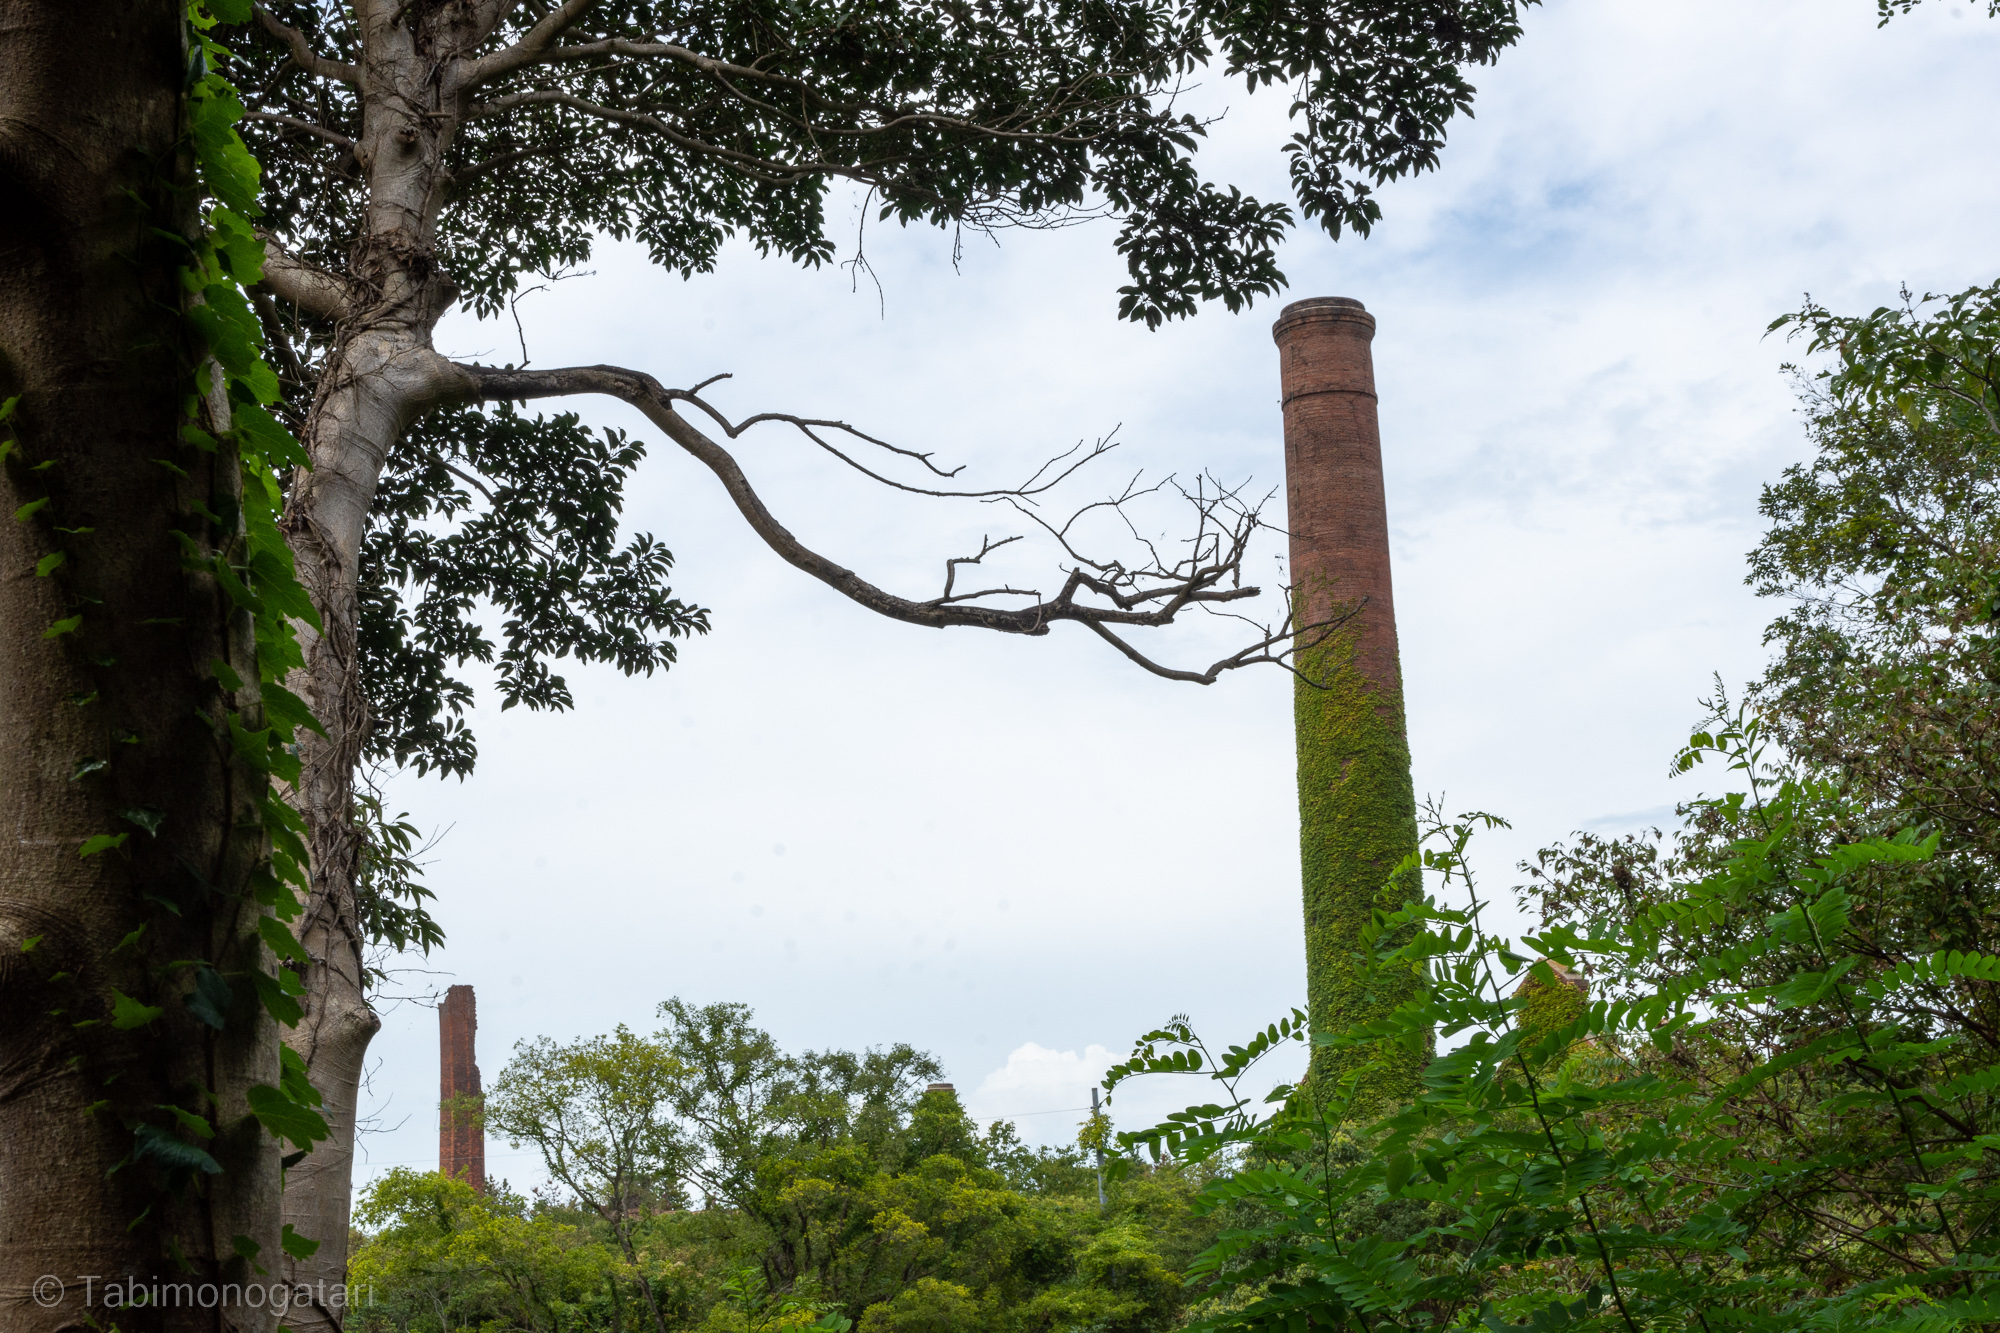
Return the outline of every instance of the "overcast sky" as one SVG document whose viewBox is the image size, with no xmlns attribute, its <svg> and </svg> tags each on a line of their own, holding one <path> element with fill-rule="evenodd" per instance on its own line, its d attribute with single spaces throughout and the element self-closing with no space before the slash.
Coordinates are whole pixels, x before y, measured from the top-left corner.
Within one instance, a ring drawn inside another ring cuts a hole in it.
<svg viewBox="0 0 2000 1333">
<path fill-rule="evenodd" d="M 1475 76 L 1478 119 L 1456 124 L 1439 173 L 1383 189 L 1384 220 L 1366 242 L 1301 232 L 1283 251 L 1287 296 L 1354 296 L 1373 312 L 1395 577 L 1417 791 L 1514 820 L 1479 858 L 1503 898 L 1517 860 L 1579 828 L 1613 832 L 1664 819 L 1696 786 L 1665 771 L 1715 673 L 1738 685 L 1761 669 L 1760 630 L 1776 611 L 1742 586 L 1760 486 L 1804 454 L 1781 342 L 1763 329 L 1807 293 L 1847 311 L 1993 279 L 2000 28 L 1963 0 L 1937 0 L 1878 31 L 1872 0 L 1560 0 L 1528 12 L 1522 45 Z M 747 531 L 711 476 L 621 407 L 578 401 L 586 416 L 656 444 L 631 492 L 627 518 L 676 552 L 678 593 L 712 609 L 715 629 L 664 676 L 627 681 L 607 668 L 569 672 L 580 707 L 570 715 L 478 714 L 481 768 L 469 782 L 398 779 L 391 802 L 442 835 L 429 867 L 449 945 L 393 989 L 418 996 L 460 981 L 478 988 L 480 1061 L 490 1085 L 516 1040 L 649 1027 L 660 999 L 744 1001 L 789 1049 L 909 1042 L 938 1054 L 975 1113 L 1015 1118 L 1031 1140 L 1068 1140 L 1096 1075 L 1144 1029 L 1181 1010 L 1226 1045 L 1300 1001 L 1303 986 L 1289 677 L 1265 668 L 1204 688 L 1144 676 L 1075 626 L 1036 640 L 916 629 L 875 618 L 777 560 Z M 870 226 L 865 247 L 882 289 L 839 268 L 807 273 L 733 246 L 715 274 L 684 283 L 609 245 L 584 277 L 521 302 L 532 364 L 619 362 L 683 386 L 727 370 L 726 409 L 834 416 L 955 463 L 978 485 L 1015 483 L 1050 452 L 1116 430 L 1123 449 L 1069 489 L 1088 501 L 1135 471 L 1282 481 L 1273 302 L 1146 332 L 1114 318 L 1122 272 L 1108 225 L 968 242 L 955 270 L 949 237 Z M 895 591 L 932 596 L 945 558 L 1024 528 L 990 507 L 889 494 L 776 431 L 749 437 L 739 455 L 775 511 L 808 543 Z M 375 1114 L 362 1172 L 436 1164 L 436 1012 L 393 1005 L 372 1051 Z M 1283 99 L 1236 103 L 1203 157 L 1212 176 L 1285 198 Z M 447 353 L 517 361 L 514 327 L 456 321 L 440 334 Z M 1155 643 L 1161 656 L 1205 666 L 1231 636 L 1200 626 Z M 540 1178 L 534 1160 L 493 1141 L 488 1170 L 522 1185 Z M 1013 566 L 1019 578 L 1057 580 L 1046 545 Z M 1176 1097 L 1120 1099 L 1127 1128 Z M 1258 555 L 1257 577 L 1278 575 L 1276 544 Z"/>
</svg>

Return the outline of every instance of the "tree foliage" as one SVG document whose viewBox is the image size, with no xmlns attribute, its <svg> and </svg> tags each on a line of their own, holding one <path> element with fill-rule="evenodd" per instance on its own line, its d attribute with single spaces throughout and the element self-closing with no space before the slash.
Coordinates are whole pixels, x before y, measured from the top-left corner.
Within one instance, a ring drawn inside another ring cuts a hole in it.
<svg viewBox="0 0 2000 1333">
<path fill-rule="evenodd" d="M 1215 1229 L 1186 1211 L 1194 1181 L 1174 1170 L 1143 1174 L 1117 1187 L 1100 1212 L 1093 1174 L 1077 1150 L 1029 1149 L 1006 1122 L 978 1128 L 948 1089 L 930 1087 L 943 1072 L 932 1058 L 901 1044 L 865 1051 L 781 1052 L 741 1005 L 693 1006 L 670 1000 L 659 1033 L 521 1045 L 489 1098 L 489 1126 L 537 1147 L 563 1195 L 545 1206 L 588 1227 L 621 1256 L 626 1318 L 655 1329 L 747 1333 L 812 1325 L 836 1333 L 852 1324 L 881 1333 L 967 1328 L 1024 1333 L 1092 1328 L 1114 1333 L 1154 1333 L 1173 1324 L 1195 1296 L 1182 1286 L 1181 1267 L 1206 1244 Z"/>
<path fill-rule="evenodd" d="M 356 1206 L 355 1220 L 372 1238 L 354 1257 L 350 1276 L 355 1295 L 348 1321 L 358 1332 L 447 1333 L 456 1329 L 494 1325 L 536 1333 L 575 1329 L 608 1302 L 607 1283 L 623 1270 L 616 1249 L 503 1188 L 481 1195 L 464 1181 L 396 1167 L 375 1182 Z"/>
<path fill-rule="evenodd" d="M 698 1 L 399 7 L 380 39 L 386 51 L 405 31 L 437 53 L 470 45 L 488 53 L 444 78 L 467 80 L 439 151 L 435 233 L 387 241 L 372 207 L 361 9 L 319 0 L 280 0 L 246 36 L 249 123 L 265 168 L 267 220 L 295 257 L 365 302 L 371 246 L 420 247 L 421 276 L 439 272 L 479 316 L 506 312 L 527 284 L 573 273 L 606 237 L 641 242 L 654 262 L 683 276 L 711 269 L 729 236 L 808 266 L 830 262 L 842 241 L 826 207 L 837 183 L 861 189 L 878 217 L 966 232 L 1115 218 L 1130 277 L 1120 312 L 1153 325 L 1219 299 L 1232 309 L 1281 289 L 1274 249 L 1296 220 L 1293 208 L 1206 180 L 1196 165 L 1208 122 L 1186 108 L 1186 92 L 1204 76 L 1290 90 L 1296 133 L 1284 144 L 1300 209 L 1332 233 L 1367 232 L 1380 215 L 1375 186 L 1436 165 L 1448 122 L 1472 103 L 1466 68 L 1491 61 L 1520 36 L 1516 0 L 1444 0 L 1242 7 L 1182 0 L 1135 3 L 715 4 Z M 372 756 L 462 777 L 477 759 L 466 720 L 475 663 L 494 666 L 504 707 L 567 708 L 564 658 L 647 672 L 672 664 L 678 639 L 707 629 L 706 613 L 672 596 L 669 553 L 647 534 L 617 535 L 622 490 L 641 446 L 576 419 L 435 403 L 399 440 L 379 442 L 387 457 L 361 558 L 360 637 Z M 298 307 L 269 305 L 265 317 L 292 350 L 285 378 L 295 404 L 312 402 L 341 327 Z"/>
<path fill-rule="evenodd" d="M 1762 507 L 1771 527 L 1751 559 L 1756 590 L 1792 603 L 1766 634 L 1778 653 L 1753 697 L 1778 738 L 1801 762 L 1839 781 L 1872 830 L 1909 827 L 1940 834 L 1945 851 L 1922 875 L 1906 876 L 1871 928 L 1888 941 L 1972 948 L 1993 937 L 2000 906 L 2000 359 L 2000 288 L 1989 287 L 1882 309 L 1863 319 L 1840 318 L 1811 304 L 1795 319 L 1813 347 L 1838 359 L 1801 394 L 1815 454 L 1765 491 Z"/>
<path fill-rule="evenodd" d="M 362 609 L 363 678 L 373 713 L 367 751 L 380 759 L 463 777 L 475 766 L 476 746 L 462 716 L 473 700 L 471 685 L 456 673 L 471 661 L 493 666 L 502 708 L 567 709 L 574 705 L 565 680 L 550 665 L 564 658 L 611 663 L 628 675 L 650 674 L 675 662 L 676 639 L 708 630 L 707 613 L 675 599 L 666 585 L 673 556 L 647 533 L 619 540 L 624 485 L 644 451 L 619 430 L 592 432 L 572 413 L 528 418 L 506 402 L 489 409 L 439 413 L 420 421 L 384 475 L 362 560 L 369 573 Z M 503 644 L 494 643 L 485 620 L 488 607 L 501 608 Z"/>
<path fill-rule="evenodd" d="M 1220 1329 L 1427 1327 L 1666 1329 L 1957 1328 L 2000 1318 L 2000 1273 L 1986 1253 L 2000 1194 L 1986 1145 L 1999 1113 L 2000 1054 L 1973 1015 L 2000 974 L 2000 958 L 1951 950 L 1913 955 L 1886 967 L 1853 951 L 1858 891 L 1872 869 L 1927 861 L 1936 843 L 1906 836 L 1817 846 L 1842 810 L 1830 785 L 1768 769 L 1754 722 L 1739 729 L 1695 737 L 1683 758 L 1719 754 L 1751 789 L 1705 801 L 1741 831 L 1727 859 L 1626 918 L 1554 922 L 1516 944 L 1488 933 L 1465 850 L 1483 816 L 1432 822 L 1423 862 L 1442 890 L 1375 920 L 1373 965 L 1419 977 L 1419 995 L 1388 1018 L 1313 1040 L 1391 1058 L 1436 1031 L 1456 1044 L 1427 1065 L 1422 1092 L 1389 1116 L 1348 1119 L 1358 1071 L 1333 1095 L 1280 1088 L 1268 1117 L 1238 1094 L 1127 1139 L 1188 1161 L 1241 1153 L 1241 1165 L 1209 1184 L 1197 1208 L 1253 1205 L 1267 1220 L 1226 1234 L 1190 1271 L 1244 1297 L 1202 1325 Z M 1516 980 L 1558 981 L 1537 955 L 1625 982 L 1593 997 L 1568 1027 L 1538 1030 L 1524 1021 L 1535 994 Z M 1670 968 L 1654 961 L 1669 940 L 1680 943 Z"/>
</svg>

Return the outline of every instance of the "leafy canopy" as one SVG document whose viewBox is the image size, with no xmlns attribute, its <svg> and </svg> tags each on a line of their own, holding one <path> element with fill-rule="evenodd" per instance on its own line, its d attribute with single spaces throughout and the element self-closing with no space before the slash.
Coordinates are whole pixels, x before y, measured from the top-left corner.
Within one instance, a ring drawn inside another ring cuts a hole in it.
<svg viewBox="0 0 2000 1333">
<path fill-rule="evenodd" d="M 711 269 L 729 236 L 808 266 L 830 262 L 844 242 L 827 209 L 835 185 L 859 191 L 876 217 L 963 233 L 1110 219 L 1130 278 L 1119 294 L 1121 315 L 1155 325 L 1218 299 L 1232 309 L 1282 288 L 1275 247 L 1303 213 L 1332 233 L 1367 232 L 1380 215 L 1376 186 L 1437 165 L 1449 120 L 1472 105 L 1467 68 L 1489 62 L 1520 36 L 1516 0 L 1261 0 L 1247 6 L 1213 0 L 606 0 L 400 4 L 365 53 L 356 8 L 329 0 L 278 0 L 267 8 L 316 59 L 296 60 L 291 40 L 255 23 L 244 36 L 247 126 L 264 166 L 266 221 L 298 257 L 367 293 L 383 258 L 438 275 L 481 317 L 502 313 L 525 288 L 587 264 L 601 237 L 638 241 L 659 266 L 686 275 Z M 667 551 L 646 534 L 620 540 L 617 508 L 640 446 L 577 421 L 441 404 L 392 443 L 361 560 L 362 642 L 371 758 L 464 776 L 476 762 L 468 664 L 492 665 L 505 706 L 569 707 L 561 661 L 611 662 L 629 674 L 671 666 L 679 639 L 707 630 L 706 613 L 672 596 Z M 1295 132 L 1285 144 L 1298 210 L 1204 177 L 1198 162 L 1208 123 L 1187 108 L 1189 88 L 1216 79 L 1291 97 Z M 437 100 L 424 119 L 439 134 L 422 218 L 373 200 L 373 154 L 407 150 L 368 138 L 368 125 L 407 112 L 413 100 Z M 328 320 L 273 310 L 299 351 L 286 385 L 291 402 L 312 402 L 322 361 L 342 335 Z M 524 43 L 545 22 L 561 29 L 546 44 Z"/>
<path fill-rule="evenodd" d="M 575 6 L 551 53 L 491 76 L 473 92 L 447 157 L 451 194 L 438 219 L 438 257 L 478 313 L 495 314 L 523 276 L 585 263 L 597 235 L 640 239 L 656 263 L 684 274 L 709 269 L 727 236 L 811 265 L 836 253 L 824 207 L 832 181 L 851 181 L 871 192 L 881 217 L 957 229 L 1055 225 L 1093 215 L 1113 216 L 1132 282 L 1121 290 L 1121 314 L 1153 324 L 1216 298 L 1232 307 L 1279 289 L 1273 248 L 1294 219 L 1291 209 L 1203 180 L 1195 161 L 1207 124 L 1181 105 L 1187 87 L 1206 76 L 1289 91 L 1296 131 L 1284 147 L 1300 209 L 1332 232 L 1368 230 L 1381 214 L 1372 187 L 1436 165 L 1448 120 L 1471 106 L 1464 66 L 1488 63 L 1520 36 L 1516 0 L 1349 0 L 1241 5 L 1209 0 L 805 0 L 801 1 L 624 0 Z M 312 76 L 267 43 L 259 105 L 332 133 L 320 137 L 277 122 L 264 153 L 274 223 L 308 256 L 338 270 L 361 229 L 359 176 L 337 140 L 361 140 L 360 100 L 350 84 Z M 319 53 L 349 63 L 362 58 L 354 14 L 322 0 L 291 0 L 270 7 Z M 481 47 L 496 52 L 520 40 L 553 6 L 527 3 L 507 10 Z M 403 6 L 402 21 L 421 31 L 437 5 Z"/>
</svg>

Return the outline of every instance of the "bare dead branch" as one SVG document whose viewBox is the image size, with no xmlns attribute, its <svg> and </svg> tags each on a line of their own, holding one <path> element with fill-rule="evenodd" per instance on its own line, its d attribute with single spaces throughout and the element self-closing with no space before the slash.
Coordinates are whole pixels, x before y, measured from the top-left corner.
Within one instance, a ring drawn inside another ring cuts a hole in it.
<svg viewBox="0 0 2000 1333">
<path fill-rule="evenodd" d="M 967 601 L 990 595 L 1034 595 L 1029 591 L 1006 587 L 974 593 L 955 595 L 953 591 L 958 566 L 979 564 L 989 553 L 1023 539 L 1017 535 L 1004 538 L 997 542 L 986 536 L 982 536 L 982 547 L 976 555 L 949 558 L 946 562 L 946 575 L 942 594 L 931 604 L 945 604 L 954 601 Z"/>
<path fill-rule="evenodd" d="M 980 554 L 948 560 L 944 594 L 921 602 L 890 593 L 804 545 L 773 516 L 732 455 L 674 409 L 677 402 L 690 400 L 716 416 L 688 390 L 670 390 L 644 372 L 604 365 L 545 370 L 501 368 L 454 363 L 463 396 L 472 401 L 514 401 L 599 393 L 628 403 L 716 475 L 753 530 L 779 557 L 866 608 L 904 623 L 936 628 L 962 625 L 1024 635 L 1045 635 L 1054 622 L 1083 622 L 1144 669 L 1169 679 L 1211 684 L 1222 672 L 1259 662 L 1287 663 L 1302 637 L 1289 629 L 1289 606 L 1284 629 L 1266 629 L 1255 643 L 1197 672 L 1165 667 L 1140 654 L 1111 629 L 1166 626 L 1191 605 L 1207 609 L 1259 595 L 1259 588 L 1241 584 L 1241 560 L 1261 520 L 1234 489 L 1198 482 L 1194 490 L 1176 487 L 1197 509 L 1198 523 L 1186 555 L 1168 565 L 1157 559 L 1130 569 L 1116 560 L 1079 558 L 1054 597 L 1005 585 L 975 593 L 954 593 L 956 566 L 976 563 L 1015 539 L 983 539 Z M 991 596 L 1036 598 L 1026 607 L 1000 607 L 976 600 Z M 1127 494 L 1155 492 L 1132 483 Z"/>
<path fill-rule="evenodd" d="M 817 433 L 821 430 L 842 432 L 864 442 L 918 462 L 937 477 L 951 478 L 963 470 L 963 465 L 946 470 L 933 463 L 934 453 L 910 450 L 869 435 L 847 423 L 835 420 L 806 418 L 784 413 L 759 413 L 733 423 L 718 409 L 698 395 L 700 389 L 730 376 L 725 374 L 710 377 L 692 390 L 665 390 L 674 401 L 686 401 L 701 410 L 731 439 L 740 438 L 750 427 L 770 421 L 791 425 L 815 445 L 869 478 L 892 488 L 936 498 L 996 499 L 1032 496 L 1048 490 L 1091 461 L 1117 447 L 1107 436 L 1099 440 L 1091 451 L 1045 482 L 1040 480 L 1053 465 L 1073 456 L 1082 446 L 1082 442 L 1043 464 L 1023 486 L 982 491 L 952 491 L 913 486 L 873 471 Z"/>
</svg>

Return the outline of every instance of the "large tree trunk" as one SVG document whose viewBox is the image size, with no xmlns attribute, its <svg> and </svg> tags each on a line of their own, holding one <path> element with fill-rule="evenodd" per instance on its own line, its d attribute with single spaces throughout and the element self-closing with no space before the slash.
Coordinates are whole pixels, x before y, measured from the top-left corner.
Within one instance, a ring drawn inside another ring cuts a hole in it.
<svg viewBox="0 0 2000 1333">
<path fill-rule="evenodd" d="M 291 684 L 326 728 L 326 738 L 301 734 L 302 775 L 293 799 L 308 825 L 312 891 L 297 932 L 312 960 L 306 972 L 305 1018 L 285 1039 L 305 1060 L 331 1133 L 288 1179 L 283 1216 L 300 1233 L 321 1241 L 313 1256 L 285 1261 L 288 1278 L 305 1286 L 345 1282 L 358 1098 L 367 1048 L 380 1024 L 365 995 L 364 946 L 355 893 L 361 839 L 354 821 L 353 784 L 368 721 L 358 654 L 358 557 L 367 516 L 387 453 L 417 413 L 441 397 L 449 364 L 428 347 L 433 316 L 416 325 L 393 319 L 354 334 L 322 375 L 323 393 L 310 415 L 304 440 L 313 468 L 297 477 L 283 520 L 300 576 L 321 616 L 323 633 L 300 627 L 306 662 Z M 294 1313 L 288 1325 L 304 1333 L 341 1327 L 342 1310 L 317 1305 Z"/>
<path fill-rule="evenodd" d="M 306 1018 L 288 1039 L 306 1061 L 332 1133 L 288 1184 L 284 1219 L 322 1244 L 310 1258 L 287 1261 L 287 1277 L 311 1286 L 345 1281 L 357 1102 L 367 1047 L 380 1024 L 365 995 L 364 941 L 355 896 L 361 840 L 354 821 L 353 787 L 368 724 L 359 660 L 359 556 L 374 495 L 389 452 L 419 415 L 468 387 L 431 345 L 433 327 L 458 294 L 434 262 L 434 225 L 443 190 L 441 164 L 453 121 L 441 114 L 451 97 L 434 74 L 455 43 L 431 29 L 421 50 L 415 23 L 397 25 L 394 12 L 364 8 L 364 77 L 372 91 L 358 157 L 369 173 L 369 198 L 351 286 L 327 299 L 341 300 L 342 339 L 319 373 L 319 389 L 302 436 L 311 464 L 295 478 L 283 521 L 301 579 L 322 619 L 322 633 L 302 628 L 306 664 L 291 683 L 326 728 L 326 738 L 302 736 L 303 773 L 294 800 L 309 829 L 312 893 L 298 933 L 313 961 L 306 974 Z M 305 1333 L 339 1330 L 343 1311 L 318 1306 L 294 1313 L 289 1325 Z"/>
<path fill-rule="evenodd" d="M 17 443 L 0 476 L 0 511 L 48 501 L 22 518 L 0 518 L 0 850 L 0 1321 L 9 1331 L 115 1326 L 125 1330 L 268 1329 L 277 1322 L 269 1300 L 119 1309 L 106 1285 L 130 1279 L 178 1284 L 259 1282 L 249 1249 L 274 1271 L 279 1250 L 280 1147 L 248 1111 L 247 1088 L 279 1081 L 277 1032 L 247 983 L 236 985 L 219 1032 L 183 1003 L 199 959 L 227 975 L 270 966 L 247 881 L 262 852 L 261 775 L 235 761 L 211 663 L 220 658 L 257 687 L 249 622 L 182 553 L 236 538 L 201 515 L 232 515 L 240 477 L 229 448 L 203 454 L 177 438 L 193 374 L 179 320 L 178 249 L 155 230 L 186 227 L 190 180 L 177 150 L 186 59 L 179 0 L 0 0 L 0 388 L 19 405 L 0 435 Z M 224 1170 L 195 1180 L 171 1167 L 178 1144 L 205 1148 Z M 215 1137 L 200 1141 L 169 1108 L 209 1119 Z M 124 833 L 123 845 L 84 857 L 87 839 Z"/>
</svg>

